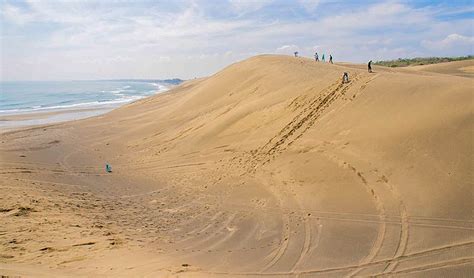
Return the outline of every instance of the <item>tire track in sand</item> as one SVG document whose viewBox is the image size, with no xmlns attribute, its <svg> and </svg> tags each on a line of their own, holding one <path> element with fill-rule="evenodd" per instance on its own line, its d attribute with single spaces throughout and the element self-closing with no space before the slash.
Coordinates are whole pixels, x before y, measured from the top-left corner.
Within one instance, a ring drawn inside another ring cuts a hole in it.
<svg viewBox="0 0 474 278">
<path fill-rule="evenodd" d="M 295 271 L 306 259 L 310 253 L 309 253 L 312 239 L 311 238 L 312 233 L 311 228 L 311 220 L 309 217 L 305 217 L 304 223 L 304 227 L 305 237 L 303 246 L 298 259 L 295 263 L 291 270 L 291 271 Z M 314 249 L 310 249 L 312 250 L 314 250 Z"/>
<path fill-rule="evenodd" d="M 462 242 L 438 247 L 403 255 L 399 257 L 386 259 L 377 260 L 363 264 L 347 265 L 343 266 L 319 269 L 314 269 L 292 272 L 287 272 L 283 271 L 279 272 L 268 272 L 264 273 L 260 272 L 220 272 L 202 271 L 202 273 L 216 274 L 217 275 L 221 274 L 239 276 L 267 276 L 274 277 L 278 276 L 301 275 L 320 274 L 358 269 L 361 266 L 365 267 L 376 266 L 389 263 L 395 261 L 408 261 L 419 258 L 423 258 L 429 255 L 432 255 L 452 251 L 457 248 L 466 248 L 474 246 L 474 242 L 469 241 L 467 242 Z M 455 265 L 474 262 L 474 258 L 470 257 L 466 258 L 458 259 L 452 265 L 450 261 L 444 261 L 430 265 L 432 269 L 434 267 Z M 381 274 L 380 275 L 389 276 L 392 274 Z M 401 270 L 398 272 L 402 272 L 405 270 Z M 414 268 L 420 268 L 419 266 Z"/>
<path fill-rule="evenodd" d="M 326 155 L 326 156 L 341 165 L 341 163 L 348 166 L 361 180 L 366 186 L 370 193 L 373 195 L 377 209 L 380 214 L 380 220 L 379 231 L 372 247 L 368 254 L 359 264 L 364 265 L 373 261 L 382 248 L 386 232 L 387 218 L 387 213 L 380 195 L 377 194 L 376 187 L 369 182 L 365 175 L 351 164 L 338 158 L 334 154 L 331 156 Z M 397 246 L 393 258 L 402 256 L 405 254 L 408 243 L 409 227 L 408 216 L 405 204 L 404 203 L 398 190 L 392 185 L 388 183 L 388 179 L 383 175 L 378 177 L 377 182 L 383 182 L 389 191 L 390 194 L 397 204 L 398 208 L 398 212 L 400 215 L 400 233 L 397 242 Z M 394 270 L 398 264 L 398 262 L 391 262 L 384 268 L 384 274 Z M 361 267 L 349 273 L 346 277 L 352 277 L 356 275 L 366 267 Z M 378 172 L 378 170 L 373 170 L 373 172 Z"/>
<path fill-rule="evenodd" d="M 379 227 L 376 238 L 368 254 L 359 264 L 365 264 L 373 261 L 377 255 L 380 251 L 382 247 L 386 232 L 386 210 L 384 205 L 381 199 L 377 193 L 374 186 L 370 184 L 362 173 L 358 171 L 355 167 L 348 163 L 347 162 L 348 167 L 356 174 L 371 194 L 373 198 L 376 208 L 379 213 L 380 222 Z M 363 268 L 358 268 L 353 271 L 346 276 L 350 277 L 357 275 Z"/>
<path fill-rule="evenodd" d="M 284 233 L 282 233 L 282 240 L 280 241 L 280 245 L 276 252 L 273 253 L 274 255 L 273 259 L 264 267 L 262 271 L 266 271 L 278 264 L 278 263 L 289 249 L 290 240 L 294 241 L 299 239 L 299 237 L 291 237 L 292 230 L 296 232 L 300 230 L 298 228 L 292 229 L 291 227 L 290 218 L 292 215 L 297 222 L 303 220 L 303 225 L 304 237 L 301 248 L 298 252 L 296 260 L 288 265 L 288 269 L 293 272 L 300 267 L 305 262 L 312 252 L 316 249 L 319 244 L 322 227 L 318 218 L 318 225 L 316 243 L 312 245 L 313 241 L 312 221 L 313 218 L 310 213 L 305 212 L 299 200 L 290 196 L 293 194 L 286 192 L 286 187 L 282 185 L 278 194 L 274 193 L 280 200 L 280 205 L 283 204 L 284 199 L 287 203 L 294 202 L 296 206 L 291 209 L 285 209 L 281 205 L 280 212 L 286 220 L 283 222 L 286 223 L 286 228 Z M 275 185 L 275 180 L 271 179 L 270 183 Z M 285 199 L 282 197 L 288 197 Z M 296 225 L 297 228 L 300 225 Z"/>
<path fill-rule="evenodd" d="M 399 257 L 404 255 L 406 251 L 408 245 L 409 235 L 409 226 L 408 215 L 405 204 L 402 199 L 398 190 L 393 186 L 389 184 L 387 180 L 382 178 L 387 186 L 394 197 L 399 203 L 399 207 L 401 219 L 401 227 L 397 247 L 393 257 Z M 396 262 L 392 262 L 385 267 L 384 273 L 390 273 L 395 270 L 398 265 L 398 261 Z"/>
<path fill-rule="evenodd" d="M 432 270 L 449 267 L 465 265 L 474 263 L 474 257 L 464 257 L 466 258 L 461 258 L 457 259 L 444 261 L 432 264 L 428 264 L 410 268 L 405 269 L 397 271 L 393 271 L 389 273 L 381 273 L 375 275 L 378 277 L 384 277 L 394 275 L 399 275 L 415 273 Z"/>
<path fill-rule="evenodd" d="M 272 259 L 269 263 L 265 265 L 261 271 L 262 272 L 264 272 L 268 270 L 276 264 L 281 258 L 286 251 L 287 250 L 290 238 L 290 216 L 288 215 L 282 215 L 284 220 L 283 221 L 284 231 L 282 234 L 278 248 L 277 247 L 276 252 Z"/>
<path fill-rule="evenodd" d="M 288 207 L 283 204 L 286 203 L 295 202 L 298 208 L 301 209 L 301 206 L 298 201 L 291 197 L 290 198 L 291 194 L 289 194 L 284 186 L 277 187 L 274 179 L 272 173 L 267 173 L 267 176 L 270 176 L 270 179 L 263 181 L 264 185 L 266 183 L 269 190 L 275 197 L 279 201 L 280 207 L 279 211 L 281 216 L 282 222 L 283 231 L 281 235 L 280 242 L 277 249 L 268 256 L 273 255 L 273 259 L 262 268 L 261 272 L 265 272 L 276 265 L 282 258 L 287 250 L 288 250 L 288 246 L 293 237 L 291 237 L 292 230 L 290 221 L 294 211 L 288 212 L 283 208 Z M 309 234 L 305 234 L 305 238 L 312 236 Z M 310 232 L 306 229 L 305 227 L 305 232 Z M 301 252 L 300 255 L 301 258 Z"/>
<path fill-rule="evenodd" d="M 200 250 L 204 248 L 210 244 L 207 243 L 215 241 L 217 237 L 218 239 L 219 234 L 223 233 L 223 231 L 228 230 L 228 226 L 233 222 L 236 217 L 238 213 L 233 213 L 226 217 L 228 218 L 220 225 L 216 226 L 216 229 L 212 230 L 212 234 L 206 234 L 214 224 L 214 222 L 204 227 L 203 232 L 200 233 L 201 236 L 205 232 L 205 236 L 200 239 L 196 241 L 196 237 L 190 236 L 189 239 L 195 242 L 186 245 L 185 249 L 190 250 L 193 252 L 197 251 L 198 252 L 205 252 Z M 179 240 L 180 245 L 188 239 Z"/>
<path fill-rule="evenodd" d="M 278 201 L 279 199 L 280 209 L 280 215 L 281 215 L 283 231 L 282 230 L 280 241 L 277 249 L 269 255 L 274 254 L 272 260 L 268 263 L 262 268 L 261 272 L 267 271 L 278 263 L 283 256 L 287 250 L 291 237 L 291 225 L 290 218 L 292 214 L 290 213 L 285 213 L 284 208 L 285 197 L 290 195 L 278 190 L 275 185 L 275 182 L 271 174 L 269 173 L 270 179 L 264 182 L 268 183 L 267 187 L 271 193 L 275 196 Z"/>
</svg>

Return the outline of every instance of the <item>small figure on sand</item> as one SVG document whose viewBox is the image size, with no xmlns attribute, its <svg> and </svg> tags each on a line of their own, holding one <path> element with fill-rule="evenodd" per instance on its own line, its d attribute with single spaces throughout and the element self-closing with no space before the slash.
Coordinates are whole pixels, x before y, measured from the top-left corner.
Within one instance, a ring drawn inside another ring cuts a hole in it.
<svg viewBox="0 0 474 278">
<path fill-rule="evenodd" d="M 347 72 L 344 72 L 342 80 L 343 85 L 345 83 L 349 83 L 349 76 Z"/>
<path fill-rule="evenodd" d="M 294 57 L 298 57 L 298 51 L 295 51 L 294 53 Z"/>
<path fill-rule="evenodd" d="M 319 57 L 317 52 L 316 51 L 314 57 L 316 62 L 318 62 L 319 61 Z"/>
<path fill-rule="evenodd" d="M 333 64 L 333 58 L 331 54 L 330 53 L 329 59 L 329 63 Z"/>
<path fill-rule="evenodd" d="M 372 61 L 371 59 L 368 63 L 368 72 L 371 73 L 372 73 L 372 69 L 371 65 Z"/>
<path fill-rule="evenodd" d="M 106 172 L 111 173 L 112 172 L 112 168 L 110 164 L 107 163 L 105 169 L 106 167 Z"/>
<path fill-rule="evenodd" d="M 323 52 L 321 59 L 322 62 L 325 62 L 325 55 Z"/>
</svg>

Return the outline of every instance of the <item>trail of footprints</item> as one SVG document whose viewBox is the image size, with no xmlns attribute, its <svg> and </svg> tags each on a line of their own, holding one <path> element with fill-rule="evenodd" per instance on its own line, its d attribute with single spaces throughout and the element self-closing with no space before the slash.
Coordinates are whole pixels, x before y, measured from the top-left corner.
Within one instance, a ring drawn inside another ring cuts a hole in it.
<svg viewBox="0 0 474 278">
<path fill-rule="evenodd" d="M 244 155 L 244 164 L 241 157 L 236 157 L 231 160 L 231 164 L 240 160 L 240 165 L 244 165 L 249 173 L 255 173 L 256 169 L 259 165 L 264 165 L 279 154 L 283 152 L 293 143 L 304 135 L 306 131 L 312 127 L 325 111 L 336 100 L 344 95 L 362 76 L 356 73 L 351 82 L 344 84 L 337 80 L 322 91 L 321 93 L 312 95 L 305 94 L 294 99 L 288 106 L 290 110 L 297 112 L 297 115 L 273 137 L 266 143 L 262 146 L 253 150 L 248 154 Z"/>
</svg>

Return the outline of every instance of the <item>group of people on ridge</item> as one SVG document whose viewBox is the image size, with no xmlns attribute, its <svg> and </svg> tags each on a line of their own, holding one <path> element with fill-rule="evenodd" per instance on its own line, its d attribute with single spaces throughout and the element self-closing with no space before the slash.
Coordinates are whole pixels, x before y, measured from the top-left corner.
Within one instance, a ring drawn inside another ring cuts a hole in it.
<svg viewBox="0 0 474 278">
<path fill-rule="evenodd" d="M 319 62 L 319 56 L 317 52 L 316 51 L 314 57 L 316 62 Z M 329 56 L 329 60 L 328 62 L 332 64 L 333 64 L 333 58 L 331 54 Z M 321 57 L 321 61 L 324 62 L 325 62 L 325 54 L 323 53 Z"/>
<path fill-rule="evenodd" d="M 314 56 L 315 57 L 315 61 L 318 62 L 319 62 L 319 56 L 317 52 L 316 52 Z M 329 61 L 328 61 L 329 63 L 333 64 L 333 58 L 331 54 L 329 56 Z M 322 54 L 321 61 L 324 62 L 325 62 L 325 54 Z M 294 54 L 295 57 L 298 57 L 298 51 L 295 51 Z"/>
<path fill-rule="evenodd" d="M 349 83 L 349 74 L 346 72 L 344 72 L 342 80 L 342 83 Z M 371 64 L 372 64 L 372 60 L 370 60 L 367 65 L 369 74 L 370 73 L 372 73 L 372 69 Z M 319 56 L 317 52 L 315 52 L 314 57 L 316 62 L 319 62 Z M 331 54 L 329 56 L 329 63 L 333 64 L 333 58 Z M 323 52 L 321 59 L 322 62 L 325 62 L 325 55 Z M 296 50 L 294 53 L 295 58 L 296 57 L 298 57 L 298 53 Z"/>
<path fill-rule="evenodd" d="M 368 72 L 371 73 L 372 73 L 372 69 L 371 64 L 372 64 L 372 60 L 371 59 L 368 63 Z M 319 56 L 317 52 L 315 52 L 314 57 L 316 62 L 319 62 Z M 329 63 L 333 64 L 333 58 L 331 54 L 329 56 Z M 321 61 L 324 62 L 325 62 L 325 54 L 323 53 L 321 57 Z M 295 58 L 296 57 L 298 57 L 298 53 L 296 50 L 294 53 Z"/>
</svg>

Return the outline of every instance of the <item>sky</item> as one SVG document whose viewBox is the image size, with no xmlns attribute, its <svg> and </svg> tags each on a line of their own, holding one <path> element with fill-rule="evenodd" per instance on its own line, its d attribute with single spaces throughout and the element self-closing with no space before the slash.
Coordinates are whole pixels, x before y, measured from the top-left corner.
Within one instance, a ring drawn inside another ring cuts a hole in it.
<svg viewBox="0 0 474 278">
<path fill-rule="evenodd" d="M 0 0 L 0 76 L 2 81 L 21 80 L 60 80 L 142 78 L 162 79 L 175 77 L 185 79 L 210 75 L 233 63 L 258 54 L 279 54 L 290 55 L 297 50 L 301 56 L 313 57 L 314 52 L 332 54 L 334 61 L 361 62 L 409 57 L 448 56 L 461 56 L 473 54 L 474 0 L 409 1 L 335 0 L 175 0 L 137 0 L 68 1 L 38 0 Z"/>
</svg>

